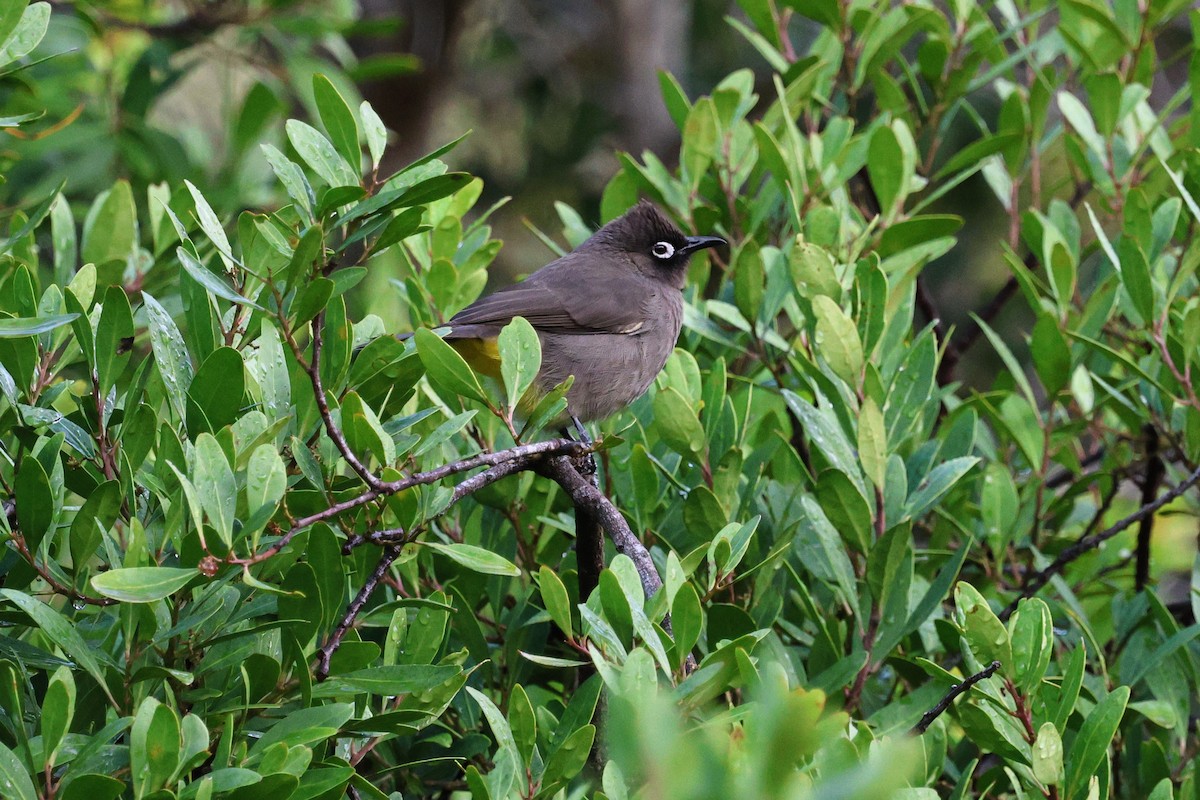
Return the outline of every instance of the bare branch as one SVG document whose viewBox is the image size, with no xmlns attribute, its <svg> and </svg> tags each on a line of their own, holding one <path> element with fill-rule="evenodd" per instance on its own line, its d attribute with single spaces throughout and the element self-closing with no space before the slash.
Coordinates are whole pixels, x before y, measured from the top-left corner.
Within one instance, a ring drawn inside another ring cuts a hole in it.
<svg viewBox="0 0 1200 800">
<path fill-rule="evenodd" d="M 575 469 L 568 458 L 560 456 L 548 459 L 539 466 L 539 472 L 559 484 L 572 500 L 577 509 L 583 508 L 594 518 L 609 536 L 618 552 L 627 556 L 635 563 L 646 598 L 651 598 L 662 586 L 662 581 L 646 548 L 633 533 L 620 511 L 594 486 Z"/>
<path fill-rule="evenodd" d="M 976 684 L 990 677 L 1001 667 L 1001 662 L 993 661 L 990 665 L 981 671 L 970 676 L 962 682 L 951 687 L 950 691 L 932 708 L 923 714 L 921 718 L 910 731 L 911 735 L 922 735 L 936 719 L 947 710 L 955 699 Z"/>
<path fill-rule="evenodd" d="M 1153 502 L 1165 474 L 1165 465 L 1159 453 L 1159 435 L 1153 424 L 1145 424 L 1144 429 L 1146 444 L 1146 463 L 1141 483 L 1142 492 L 1141 501 L 1144 506 Z M 1138 592 L 1144 589 L 1149 581 L 1150 559 L 1150 547 L 1155 515 L 1149 514 L 1139 521 L 1136 550 L 1135 587 Z"/>
<path fill-rule="evenodd" d="M 1154 513 L 1183 494 L 1200 480 L 1200 467 L 1198 467 L 1177 485 L 1153 502 L 1145 505 L 1100 533 L 1084 538 L 1062 551 L 1056 559 L 1047 567 L 1034 575 L 1022 589 L 1021 593 L 1002 610 L 998 616 L 1002 621 L 1006 621 L 1015 611 L 1020 600 L 1033 596 L 1044 587 L 1069 564 L 1090 550 Z"/>
<path fill-rule="evenodd" d="M 305 368 L 313 387 L 315 398 L 326 432 L 350 467 L 370 488 L 377 489 L 383 483 L 357 456 L 350 447 L 340 427 L 334 422 L 320 375 L 320 360 L 323 343 L 323 326 L 325 314 L 323 309 L 312 321 L 312 360 Z M 289 343 L 294 351 L 298 350 L 293 338 L 288 336 Z M 295 352 L 296 355 L 299 361 L 299 353 Z"/>
<path fill-rule="evenodd" d="M 332 657 L 340 645 L 345 635 L 354 624 L 365 605 L 392 564 L 400 556 L 402 545 L 393 545 L 384 549 L 378 564 L 349 605 L 342 619 L 328 640 L 318 651 L 319 655 L 315 674 L 318 681 L 324 681 L 328 676 Z"/>
<path fill-rule="evenodd" d="M 543 457 L 583 454 L 591 450 L 592 446 L 566 439 L 556 439 L 514 446 L 505 450 L 480 454 L 390 482 L 380 482 L 377 487 L 296 521 L 274 544 L 259 553 L 244 559 L 230 559 L 230 563 L 251 564 L 260 562 L 275 555 L 288 545 L 293 537 L 304 529 L 318 522 L 326 521 L 342 513 L 416 486 L 431 484 L 458 473 L 482 467 L 500 467 L 495 471 L 489 471 L 468 479 L 457 487 L 455 500 L 460 499 L 459 492 L 464 496 L 502 477 L 531 467 L 535 461 Z M 365 537 L 355 542 L 355 546 L 370 540 Z"/>
</svg>

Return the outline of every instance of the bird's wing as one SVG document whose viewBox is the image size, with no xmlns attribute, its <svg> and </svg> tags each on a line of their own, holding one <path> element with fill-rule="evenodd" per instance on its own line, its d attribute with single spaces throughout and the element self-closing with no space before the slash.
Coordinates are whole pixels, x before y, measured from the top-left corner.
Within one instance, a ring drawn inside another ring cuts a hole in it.
<svg viewBox="0 0 1200 800">
<path fill-rule="evenodd" d="M 544 267 L 525 281 L 484 296 L 449 320 L 453 336 L 456 329 L 464 336 L 479 336 L 491 329 L 497 330 L 516 316 L 525 317 L 534 328 L 550 332 L 575 334 L 633 332 L 644 319 L 643 310 L 647 292 L 652 291 L 634 270 L 624 266 L 583 262 L 573 253 Z"/>
</svg>

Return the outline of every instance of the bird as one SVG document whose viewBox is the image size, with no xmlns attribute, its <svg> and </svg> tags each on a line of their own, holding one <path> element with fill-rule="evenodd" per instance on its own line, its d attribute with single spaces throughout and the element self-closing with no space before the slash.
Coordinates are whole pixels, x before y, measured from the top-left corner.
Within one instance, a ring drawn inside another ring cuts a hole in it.
<svg viewBox="0 0 1200 800">
<path fill-rule="evenodd" d="M 686 236 L 656 205 L 644 200 L 598 230 L 573 251 L 541 267 L 523 281 L 485 295 L 451 317 L 445 338 L 478 372 L 499 376 L 498 334 L 516 316 L 525 317 L 539 337 L 542 353 L 541 367 L 531 390 L 534 402 L 571 376 L 575 378 L 566 395 L 566 414 L 584 441 L 590 441 L 582 423 L 605 419 L 639 399 L 664 366 L 677 341 L 683 318 L 683 295 L 690 256 L 699 251 L 728 243 L 719 236 Z"/>
</svg>

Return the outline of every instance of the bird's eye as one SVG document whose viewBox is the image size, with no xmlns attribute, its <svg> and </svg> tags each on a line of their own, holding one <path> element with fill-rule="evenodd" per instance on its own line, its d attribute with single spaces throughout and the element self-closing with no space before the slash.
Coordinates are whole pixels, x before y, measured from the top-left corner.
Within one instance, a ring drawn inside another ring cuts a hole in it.
<svg viewBox="0 0 1200 800">
<path fill-rule="evenodd" d="M 669 242 L 657 242 L 651 249 L 652 256 L 663 260 L 671 258 L 675 253 L 675 248 Z"/>
</svg>

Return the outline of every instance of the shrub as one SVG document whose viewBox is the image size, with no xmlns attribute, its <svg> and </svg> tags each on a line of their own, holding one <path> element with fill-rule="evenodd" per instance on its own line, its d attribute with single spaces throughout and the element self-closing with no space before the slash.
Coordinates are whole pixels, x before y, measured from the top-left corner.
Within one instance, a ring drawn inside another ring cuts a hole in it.
<svg viewBox="0 0 1200 800">
<path fill-rule="evenodd" d="M 22 199 L 1 250 L 0 387 L 7 538 L 0 645 L 0 784 L 6 797 L 370 797 L 466 794 L 476 797 L 1147 797 L 1195 796 L 1196 597 L 1170 604 L 1156 590 L 1151 548 L 1200 476 L 1196 222 L 1187 82 L 1169 96 L 1159 52 L 1185 4 L 909 4 L 745 1 L 738 28 L 765 60 L 766 79 L 742 69 L 694 101 L 666 74 L 663 97 L 683 136 L 678 168 L 625 155 L 601 202 L 604 221 L 648 195 L 689 228 L 730 238 L 730 252 L 694 261 L 681 344 L 647 396 L 601 427 L 599 484 L 582 479 L 571 460 L 590 448 L 539 429 L 563 404 L 552 394 L 522 431 L 510 402 L 537 372 L 537 336 L 518 320 L 501 337 L 504 381 L 484 380 L 430 330 L 480 294 L 496 251 L 477 179 L 447 168 L 448 145 L 384 178 L 378 171 L 388 137 L 369 104 L 355 105 L 322 73 L 311 80 L 318 120 L 286 122 L 286 142 L 259 150 L 282 191 L 271 209 L 220 213 L 194 183 L 111 183 L 78 214 L 58 190 Z M 981 311 L 952 328 L 926 284 L 962 241 L 973 258 L 1000 254 L 1011 275 Z M 416 336 L 400 342 L 378 316 L 353 319 L 346 302 L 370 270 L 392 270 Z M 44 34 L 48 5 L 0 13 L 9 78 Z M 1002 211 L 1003 234 L 946 206 L 980 178 Z M 957 380 L 963 359 L 990 349 L 1001 365 L 980 385 Z M 564 205 L 562 239 L 576 245 L 591 228 Z M 1030 323 L 996 324 L 1001 309 L 1022 303 Z M 621 551 L 593 559 L 601 528 Z"/>
</svg>

